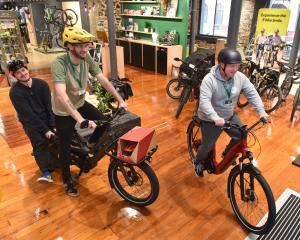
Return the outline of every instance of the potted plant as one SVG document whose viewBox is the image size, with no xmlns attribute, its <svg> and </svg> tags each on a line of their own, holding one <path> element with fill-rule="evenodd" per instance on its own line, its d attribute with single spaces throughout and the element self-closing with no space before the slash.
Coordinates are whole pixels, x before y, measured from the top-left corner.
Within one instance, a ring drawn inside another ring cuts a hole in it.
<svg viewBox="0 0 300 240">
<path fill-rule="evenodd" d="M 105 115 L 111 115 L 112 111 L 109 107 L 109 103 L 113 101 L 114 98 L 109 92 L 105 91 L 99 83 L 97 83 L 97 84 L 95 87 L 95 94 L 98 101 L 98 103 L 97 107 L 99 111 Z"/>
</svg>

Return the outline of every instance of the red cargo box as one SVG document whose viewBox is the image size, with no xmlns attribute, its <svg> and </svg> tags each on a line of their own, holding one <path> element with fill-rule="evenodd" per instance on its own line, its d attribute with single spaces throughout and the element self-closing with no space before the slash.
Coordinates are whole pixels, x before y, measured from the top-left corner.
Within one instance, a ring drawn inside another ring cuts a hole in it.
<svg viewBox="0 0 300 240">
<path fill-rule="evenodd" d="M 147 154 L 149 152 L 153 149 L 156 148 L 156 139 L 155 130 L 151 128 L 148 128 L 136 127 L 131 130 L 119 138 L 118 144 L 117 157 L 125 161 L 133 163 L 137 163 L 143 159 Z"/>
</svg>

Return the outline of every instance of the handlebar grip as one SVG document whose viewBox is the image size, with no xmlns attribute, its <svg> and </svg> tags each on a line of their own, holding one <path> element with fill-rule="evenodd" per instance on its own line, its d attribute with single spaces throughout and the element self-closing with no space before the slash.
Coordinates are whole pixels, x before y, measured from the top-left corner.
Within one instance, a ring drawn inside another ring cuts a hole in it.
<svg viewBox="0 0 300 240">
<path fill-rule="evenodd" d="M 50 141 L 56 144 L 59 144 L 59 137 L 56 135 L 52 135 L 50 139 Z"/>
<path fill-rule="evenodd" d="M 269 121 L 269 119 L 265 117 L 261 117 L 260 120 L 263 124 L 267 124 Z"/>
<path fill-rule="evenodd" d="M 80 129 L 83 129 L 88 127 L 89 125 L 89 120 L 85 119 L 84 121 L 80 123 Z"/>
</svg>

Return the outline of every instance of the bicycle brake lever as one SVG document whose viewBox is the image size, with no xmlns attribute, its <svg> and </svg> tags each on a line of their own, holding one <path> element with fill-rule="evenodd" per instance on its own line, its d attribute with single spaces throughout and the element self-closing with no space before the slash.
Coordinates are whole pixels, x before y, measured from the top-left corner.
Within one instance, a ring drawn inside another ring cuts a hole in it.
<svg viewBox="0 0 300 240">
<path fill-rule="evenodd" d="M 118 111 L 119 114 L 122 115 L 126 113 L 126 109 L 122 107 L 120 107 Z"/>
<path fill-rule="evenodd" d="M 223 124 L 222 129 L 228 129 L 232 126 L 231 125 L 230 121 L 226 121 L 224 125 Z"/>
</svg>

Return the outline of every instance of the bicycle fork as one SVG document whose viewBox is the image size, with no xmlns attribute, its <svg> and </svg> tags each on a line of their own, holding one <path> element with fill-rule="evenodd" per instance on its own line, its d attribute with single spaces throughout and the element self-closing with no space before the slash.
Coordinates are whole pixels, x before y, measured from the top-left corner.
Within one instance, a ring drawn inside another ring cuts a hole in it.
<svg viewBox="0 0 300 240">
<path fill-rule="evenodd" d="M 240 157 L 239 160 L 239 164 L 240 174 L 239 172 L 240 177 L 239 179 L 240 183 L 241 197 L 242 201 L 253 201 L 255 197 L 253 193 L 254 193 L 254 176 L 250 174 L 250 179 L 249 186 L 246 190 L 245 187 L 245 181 L 244 174 L 247 170 L 248 169 L 253 169 L 256 174 L 260 174 L 260 171 L 256 168 L 254 167 L 253 162 L 253 156 L 252 152 L 248 151 L 246 151 L 245 154 L 245 156 Z M 250 163 L 246 164 L 242 163 L 245 159 L 249 159 Z"/>
</svg>

